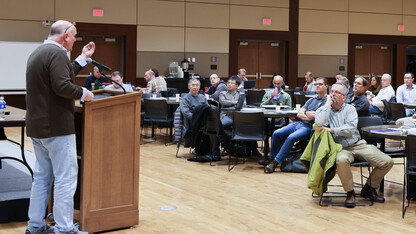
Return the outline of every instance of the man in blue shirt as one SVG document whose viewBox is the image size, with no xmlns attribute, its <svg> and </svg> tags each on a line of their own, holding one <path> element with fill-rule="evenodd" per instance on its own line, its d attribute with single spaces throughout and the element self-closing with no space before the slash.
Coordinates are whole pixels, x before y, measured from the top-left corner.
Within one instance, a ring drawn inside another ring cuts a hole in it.
<svg viewBox="0 0 416 234">
<path fill-rule="evenodd" d="M 299 112 L 297 116 L 301 121 L 297 121 L 275 131 L 272 135 L 271 153 L 270 158 L 265 158 L 264 160 L 260 160 L 258 164 L 265 165 L 264 170 L 265 173 L 273 173 L 275 169 L 283 160 L 283 159 L 289 155 L 291 149 L 295 142 L 309 139 L 312 131 L 312 125 L 314 122 L 315 116 L 315 112 L 320 106 L 325 105 L 326 101 L 328 85 L 327 84 L 327 79 L 321 77 L 316 79 L 315 85 L 316 87 L 316 92 L 318 93 L 318 97 L 312 98 L 308 100 Z"/>
</svg>

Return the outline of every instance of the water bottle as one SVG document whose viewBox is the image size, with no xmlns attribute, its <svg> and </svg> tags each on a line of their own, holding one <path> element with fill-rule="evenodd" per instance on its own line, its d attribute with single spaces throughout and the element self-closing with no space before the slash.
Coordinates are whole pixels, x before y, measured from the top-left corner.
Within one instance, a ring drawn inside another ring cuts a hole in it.
<svg viewBox="0 0 416 234">
<path fill-rule="evenodd" d="M 279 99 L 279 95 L 277 95 L 273 97 L 273 100 L 277 100 L 276 101 Z M 278 94 L 279 91 L 277 87 L 276 89 L 275 87 L 274 92 L 277 92 Z"/>
<path fill-rule="evenodd" d="M 5 120 L 5 115 L 6 103 L 3 96 L 0 96 L 0 120 Z"/>
</svg>

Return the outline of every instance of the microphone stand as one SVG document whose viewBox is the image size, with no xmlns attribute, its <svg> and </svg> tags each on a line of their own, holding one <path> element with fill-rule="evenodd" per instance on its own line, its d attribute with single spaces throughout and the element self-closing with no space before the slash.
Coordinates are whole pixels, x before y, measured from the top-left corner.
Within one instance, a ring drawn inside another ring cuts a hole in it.
<svg viewBox="0 0 416 234">
<path fill-rule="evenodd" d="M 119 83 L 115 81 L 110 78 L 107 77 L 101 68 L 98 67 L 98 69 L 101 75 L 107 80 L 118 85 L 120 86 L 118 87 L 121 87 L 124 92 L 125 95 L 126 93 L 126 91 L 124 87 Z"/>
</svg>

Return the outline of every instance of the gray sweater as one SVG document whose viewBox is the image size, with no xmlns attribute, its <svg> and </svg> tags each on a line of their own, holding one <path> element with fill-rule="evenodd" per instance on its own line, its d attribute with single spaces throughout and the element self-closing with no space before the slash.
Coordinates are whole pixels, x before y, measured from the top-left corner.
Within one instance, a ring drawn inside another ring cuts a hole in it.
<svg viewBox="0 0 416 234">
<path fill-rule="evenodd" d="M 338 111 L 334 110 L 333 108 L 326 105 L 323 106 L 318 109 L 315 114 L 315 123 L 319 126 L 328 126 L 335 131 L 333 135 L 335 142 L 341 144 L 344 148 L 349 146 L 355 143 L 361 139 L 361 137 L 357 128 L 358 122 L 358 116 L 356 110 L 352 105 L 344 103 Z"/>
</svg>

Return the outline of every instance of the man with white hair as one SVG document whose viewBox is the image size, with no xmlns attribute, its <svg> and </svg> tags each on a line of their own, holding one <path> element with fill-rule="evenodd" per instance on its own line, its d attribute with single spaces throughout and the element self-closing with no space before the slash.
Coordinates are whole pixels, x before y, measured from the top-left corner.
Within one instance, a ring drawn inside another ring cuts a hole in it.
<svg viewBox="0 0 416 234">
<path fill-rule="evenodd" d="M 389 101 L 390 101 L 391 98 L 395 96 L 395 92 L 392 86 L 391 85 L 391 75 L 390 75 L 386 73 L 382 75 L 381 81 L 381 85 L 382 87 L 377 95 L 378 96 L 371 95 L 370 99 L 369 97 L 370 109 L 369 107 L 370 114 L 378 115 L 382 115 L 384 109 L 384 105 L 382 101 L 383 99 Z"/>
</svg>

